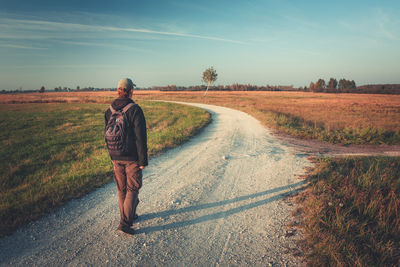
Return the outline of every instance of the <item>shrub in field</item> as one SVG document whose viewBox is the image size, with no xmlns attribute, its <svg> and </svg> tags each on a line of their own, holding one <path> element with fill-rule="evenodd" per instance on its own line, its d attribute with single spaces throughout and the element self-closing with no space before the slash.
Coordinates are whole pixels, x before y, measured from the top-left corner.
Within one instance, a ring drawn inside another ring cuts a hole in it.
<svg viewBox="0 0 400 267">
<path fill-rule="evenodd" d="M 302 225 L 306 235 L 305 245 L 309 248 L 307 258 L 312 266 L 400 266 L 400 158 L 378 157 L 357 157 L 352 158 L 320 159 L 309 179 L 310 183 L 309 188 L 298 197 L 300 205 L 299 211 L 302 215 L 303 220 Z"/>
</svg>

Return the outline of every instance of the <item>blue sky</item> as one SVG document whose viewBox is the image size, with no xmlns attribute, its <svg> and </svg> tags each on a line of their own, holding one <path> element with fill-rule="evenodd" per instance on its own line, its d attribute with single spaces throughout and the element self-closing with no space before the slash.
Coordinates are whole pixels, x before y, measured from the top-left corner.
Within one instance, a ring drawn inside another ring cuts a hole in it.
<svg viewBox="0 0 400 267">
<path fill-rule="evenodd" d="M 202 71 L 213 65 L 219 75 L 216 84 L 248 83 L 260 85 L 286 85 L 303 86 L 320 78 L 327 80 L 331 77 L 354 79 L 358 85 L 373 83 L 400 83 L 400 1 L 369 0 L 359 1 L 321 1 L 255 0 L 240 1 L 234 0 L 172 1 L 162 0 L 132 1 L 54 1 L 0 0 L 0 89 L 38 89 L 42 85 L 50 89 L 60 86 L 73 88 L 79 87 L 115 87 L 120 78 L 131 77 L 139 87 L 174 84 L 187 86 L 201 84 Z"/>
</svg>

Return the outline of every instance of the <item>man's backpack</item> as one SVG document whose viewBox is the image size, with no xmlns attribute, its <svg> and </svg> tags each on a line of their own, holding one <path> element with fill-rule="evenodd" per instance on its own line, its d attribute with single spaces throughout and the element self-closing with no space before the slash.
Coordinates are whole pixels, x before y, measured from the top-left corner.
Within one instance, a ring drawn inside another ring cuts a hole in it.
<svg viewBox="0 0 400 267">
<path fill-rule="evenodd" d="M 133 107 L 136 104 L 130 103 L 121 110 L 114 110 L 110 105 L 110 110 L 112 113 L 110 119 L 109 119 L 105 129 L 105 141 L 108 149 L 111 156 L 125 156 L 128 154 L 130 145 L 129 146 L 129 142 L 134 140 L 128 140 L 128 127 L 129 123 L 127 119 L 126 114 L 129 108 Z"/>
</svg>

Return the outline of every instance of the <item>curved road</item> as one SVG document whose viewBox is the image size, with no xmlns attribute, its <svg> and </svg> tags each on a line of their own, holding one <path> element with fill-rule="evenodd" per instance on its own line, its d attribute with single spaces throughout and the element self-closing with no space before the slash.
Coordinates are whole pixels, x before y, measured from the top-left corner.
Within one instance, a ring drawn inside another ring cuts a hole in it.
<svg viewBox="0 0 400 267">
<path fill-rule="evenodd" d="M 226 108 L 200 104 L 189 104 L 206 109 L 212 114 L 213 122 L 198 135 L 185 144 L 151 160 L 149 166 L 144 173 L 144 184 L 140 194 L 141 203 L 138 208 L 139 220 L 133 225 L 137 235 L 131 236 L 123 235 L 117 232 L 119 214 L 115 185 L 111 183 L 80 199 L 72 201 L 57 211 L 0 240 L 0 265 L 36 265 L 40 266 L 83 265 L 197 266 L 230 265 L 273 266 L 298 265 L 301 259 L 291 256 L 296 249 L 295 241 L 299 236 L 287 234 L 287 225 L 292 219 L 290 213 L 294 207 L 284 198 L 303 184 L 297 176 L 304 174 L 304 168 L 310 165 L 304 154 L 298 154 L 290 147 L 279 142 L 257 120 L 242 112 Z"/>
</svg>

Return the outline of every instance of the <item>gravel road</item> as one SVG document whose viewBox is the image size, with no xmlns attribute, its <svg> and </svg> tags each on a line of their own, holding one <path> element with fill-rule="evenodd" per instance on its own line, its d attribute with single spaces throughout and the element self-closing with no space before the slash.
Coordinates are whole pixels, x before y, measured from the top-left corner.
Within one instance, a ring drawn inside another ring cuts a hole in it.
<svg viewBox="0 0 400 267">
<path fill-rule="evenodd" d="M 300 259 L 292 255 L 296 250 L 295 240 L 299 238 L 298 233 L 289 231 L 287 225 L 292 221 L 291 212 L 294 208 L 286 196 L 302 186 L 302 180 L 297 177 L 305 173 L 305 167 L 311 166 L 305 154 L 297 152 L 290 146 L 279 141 L 255 119 L 245 113 L 228 108 L 199 104 L 189 104 L 206 109 L 212 114 L 213 122 L 198 135 L 183 145 L 151 160 L 149 166 L 144 172 L 144 184 L 140 194 L 140 203 L 138 209 L 139 219 L 134 225 L 136 233 L 133 237 L 117 233 L 119 214 L 115 184 L 111 183 L 80 199 L 71 201 L 55 212 L 0 240 L 0 265 L 68 266 L 85 265 L 194 266 L 239 265 L 262 266 L 296 266 L 301 264 Z"/>
</svg>

